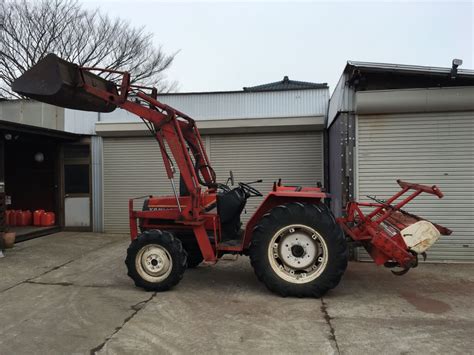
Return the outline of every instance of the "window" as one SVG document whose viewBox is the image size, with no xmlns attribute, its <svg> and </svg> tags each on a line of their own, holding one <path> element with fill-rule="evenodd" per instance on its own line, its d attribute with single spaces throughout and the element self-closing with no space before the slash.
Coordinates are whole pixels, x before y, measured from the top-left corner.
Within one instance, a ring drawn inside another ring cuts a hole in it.
<svg viewBox="0 0 474 355">
<path fill-rule="evenodd" d="M 76 193 L 81 194 L 81 193 L 88 194 L 89 192 L 89 164 L 73 164 L 64 166 L 65 176 L 65 194 L 72 194 Z"/>
</svg>

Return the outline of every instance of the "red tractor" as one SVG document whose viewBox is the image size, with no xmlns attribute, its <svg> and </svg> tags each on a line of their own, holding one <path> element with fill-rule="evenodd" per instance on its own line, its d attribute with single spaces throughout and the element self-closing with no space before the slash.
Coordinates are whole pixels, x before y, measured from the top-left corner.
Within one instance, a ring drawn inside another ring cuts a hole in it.
<svg viewBox="0 0 474 355">
<path fill-rule="evenodd" d="M 170 196 L 150 196 L 145 199 L 142 210 L 133 210 L 134 199 L 129 200 L 129 216 L 131 241 L 125 262 L 130 276 L 138 287 L 151 291 L 165 291 L 176 285 L 182 278 L 187 267 L 195 267 L 202 262 L 214 263 L 225 254 L 248 255 L 257 276 L 270 290 L 283 296 L 320 297 L 338 284 L 346 268 L 348 257 L 347 240 L 365 246 L 376 262 L 391 267 L 401 267 L 403 272 L 417 265 L 418 254 L 423 253 L 441 234 L 450 234 L 449 230 L 403 211 L 401 207 L 422 192 L 443 196 L 437 188 L 399 182 L 403 190 L 392 199 L 364 205 L 376 209 L 366 216 L 355 202 L 349 204 L 346 218 L 336 221 L 325 201 L 330 196 L 320 187 L 284 186 L 279 179 L 243 229 L 240 217 L 248 198 L 263 195 L 252 185 L 261 181 L 234 184 L 232 172 L 226 184 L 218 183 L 205 150 L 195 121 L 185 114 L 158 101 L 156 89 L 131 85 L 129 73 L 96 68 L 83 68 L 49 54 L 15 81 L 11 88 L 20 94 L 40 101 L 67 108 L 91 111 L 110 112 L 119 107 L 140 117 L 158 142 L 166 171 L 174 194 Z M 407 198 L 394 206 L 392 202 L 409 190 L 415 192 Z M 92 72 L 114 74 L 118 79 L 112 82 Z M 175 185 L 176 164 L 179 170 L 180 183 L 179 192 Z M 404 234 L 406 228 L 411 228 L 410 233 Z"/>
</svg>

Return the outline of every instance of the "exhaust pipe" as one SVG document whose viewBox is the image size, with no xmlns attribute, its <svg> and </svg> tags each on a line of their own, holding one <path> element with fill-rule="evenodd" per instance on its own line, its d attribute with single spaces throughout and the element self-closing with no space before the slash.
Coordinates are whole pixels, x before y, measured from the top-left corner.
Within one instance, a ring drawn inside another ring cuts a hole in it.
<svg viewBox="0 0 474 355">
<path fill-rule="evenodd" d="M 102 78 L 88 71 L 80 69 L 78 65 L 64 60 L 53 54 L 49 54 L 15 80 L 12 85 L 12 90 L 23 96 L 29 97 L 38 101 L 66 108 L 86 111 L 105 112 L 112 112 L 117 106 L 98 97 L 91 94 L 84 90 L 83 84 L 117 95 L 117 86 L 112 82 Z"/>
</svg>

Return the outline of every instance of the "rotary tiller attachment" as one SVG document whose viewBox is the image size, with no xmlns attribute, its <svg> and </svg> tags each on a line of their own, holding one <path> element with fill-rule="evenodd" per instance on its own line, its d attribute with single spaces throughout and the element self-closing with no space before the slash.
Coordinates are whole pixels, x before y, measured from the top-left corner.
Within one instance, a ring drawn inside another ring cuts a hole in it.
<svg viewBox="0 0 474 355">
<path fill-rule="evenodd" d="M 363 245 L 374 260 L 377 265 L 384 265 L 389 268 L 399 268 L 399 270 L 391 270 L 394 274 L 399 276 L 407 273 L 410 269 L 418 266 L 418 254 L 426 260 L 426 252 L 438 239 L 442 235 L 449 235 L 453 232 L 449 229 L 403 210 L 402 207 L 411 201 L 422 193 L 432 194 L 442 199 L 443 193 L 435 186 L 429 186 L 396 180 L 402 189 L 387 200 L 379 200 L 368 195 L 375 202 L 360 202 L 352 201 L 347 204 L 346 217 L 338 218 L 339 223 L 349 237 Z"/>
<path fill-rule="evenodd" d="M 15 80 L 12 85 L 12 90 L 24 96 L 43 102 L 62 107 L 86 111 L 107 112 L 112 112 L 117 106 L 85 91 L 83 87 L 84 84 L 110 93 L 117 96 L 117 88 L 115 84 L 88 71 L 80 69 L 77 65 L 61 59 L 53 54 L 49 54 Z"/>
</svg>

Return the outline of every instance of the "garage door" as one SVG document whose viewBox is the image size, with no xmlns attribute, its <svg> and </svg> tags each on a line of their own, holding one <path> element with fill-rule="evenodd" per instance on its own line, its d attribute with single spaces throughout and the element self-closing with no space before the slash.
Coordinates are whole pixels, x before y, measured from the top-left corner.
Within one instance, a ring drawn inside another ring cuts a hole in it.
<svg viewBox="0 0 474 355">
<path fill-rule="evenodd" d="M 104 183 L 103 187 L 104 195 L 104 232 L 128 232 L 128 198 L 153 194 L 172 194 L 166 174 L 157 142 L 151 137 L 135 137 L 133 138 L 104 138 L 103 147 L 104 157 L 103 162 L 104 168 L 103 175 Z M 141 202 L 137 201 L 137 208 Z"/>
<path fill-rule="evenodd" d="M 236 181 L 250 181 L 262 178 L 265 183 L 254 185 L 264 193 L 270 190 L 274 181 L 281 177 L 286 184 L 297 185 L 315 185 L 317 181 L 323 181 L 323 144 L 321 132 L 294 132 L 290 133 L 274 133 L 215 135 L 204 137 L 211 161 L 220 182 L 225 182 L 229 174 L 229 170 L 233 170 Z M 104 228 L 106 232 L 127 232 L 128 228 L 127 202 L 130 197 L 151 194 L 170 195 L 172 191 L 166 176 L 158 147 L 153 138 L 145 137 L 121 138 L 108 138 L 104 139 Z M 244 220 L 248 219 L 261 199 L 250 200 Z"/>
<path fill-rule="evenodd" d="M 429 260 L 448 261 L 474 261 L 474 113 L 415 114 L 368 116 L 359 116 L 357 139 L 358 179 L 357 183 L 359 200 L 366 201 L 365 195 L 376 195 L 380 198 L 385 198 L 393 194 L 398 189 L 395 181 L 398 177 L 403 180 L 431 185 L 437 184 L 446 195 L 441 201 L 430 195 L 418 198 L 408 205 L 406 209 L 448 227 L 454 231 L 452 235 L 441 239 L 428 253 Z M 367 254 L 361 253 L 361 259 Z"/>
<path fill-rule="evenodd" d="M 318 132 L 311 133 L 284 133 L 211 136 L 210 149 L 210 158 L 218 177 L 222 182 L 229 174 L 229 170 L 232 170 L 236 181 L 248 182 L 262 179 L 263 183 L 253 185 L 265 195 L 272 189 L 273 182 L 281 178 L 283 183 L 287 185 L 296 185 L 315 186 L 318 181 L 323 182 L 323 146 L 322 133 Z M 248 220 L 263 198 L 250 198 L 247 203 L 246 212 L 242 216 L 243 221 Z"/>
</svg>

